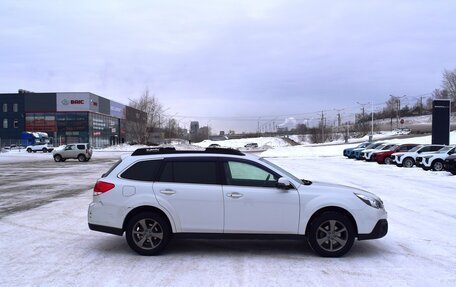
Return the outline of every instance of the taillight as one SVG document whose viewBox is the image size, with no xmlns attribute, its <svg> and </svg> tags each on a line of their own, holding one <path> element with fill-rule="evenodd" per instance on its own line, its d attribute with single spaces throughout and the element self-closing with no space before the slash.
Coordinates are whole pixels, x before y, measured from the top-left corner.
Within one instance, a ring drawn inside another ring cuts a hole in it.
<svg viewBox="0 0 456 287">
<path fill-rule="evenodd" d="M 108 191 L 114 188 L 115 186 L 114 184 L 107 182 L 102 181 L 98 181 L 94 187 L 93 192 L 94 190 L 94 195 L 99 195 Z"/>
</svg>

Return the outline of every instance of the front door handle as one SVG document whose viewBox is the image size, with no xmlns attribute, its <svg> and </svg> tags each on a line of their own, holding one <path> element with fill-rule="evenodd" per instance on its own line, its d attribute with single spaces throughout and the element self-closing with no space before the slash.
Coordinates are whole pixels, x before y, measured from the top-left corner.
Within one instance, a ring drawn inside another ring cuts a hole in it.
<svg viewBox="0 0 456 287">
<path fill-rule="evenodd" d="M 233 192 L 231 193 L 227 193 L 227 196 L 233 198 L 239 198 L 243 197 L 243 194 L 237 192 Z"/>
<path fill-rule="evenodd" d="M 160 193 L 167 195 L 172 195 L 176 193 L 177 192 L 171 189 L 164 189 L 166 190 L 161 190 Z"/>
</svg>

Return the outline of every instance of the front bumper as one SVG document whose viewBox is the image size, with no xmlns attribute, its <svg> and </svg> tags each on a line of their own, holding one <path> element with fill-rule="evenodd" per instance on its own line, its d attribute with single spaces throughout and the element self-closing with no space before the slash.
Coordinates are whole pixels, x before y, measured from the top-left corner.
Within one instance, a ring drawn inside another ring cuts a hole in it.
<svg viewBox="0 0 456 287">
<path fill-rule="evenodd" d="M 358 234 L 358 240 L 363 240 L 376 239 L 384 237 L 387 234 L 388 230 L 388 224 L 387 219 L 380 219 L 375 226 L 371 233 L 367 234 Z"/>
</svg>

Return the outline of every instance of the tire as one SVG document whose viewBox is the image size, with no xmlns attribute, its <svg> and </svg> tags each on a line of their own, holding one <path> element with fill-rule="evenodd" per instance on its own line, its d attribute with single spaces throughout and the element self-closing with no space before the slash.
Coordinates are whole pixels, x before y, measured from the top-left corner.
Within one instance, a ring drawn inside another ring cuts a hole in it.
<svg viewBox="0 0 456 287">
<path fill-rule="evenodd" d="M 129 221 L 126 228 L 126 240 L 131 249 L 132 249 L 139 254 L 147 256 L 157 255 L 163 251 L 169 242 L 171 237 L 171 230 L 166 219 L 156 213 L 150 212 L 145 212 L 133 216 Z"/>
<path fill-rule="evenodd" d="M 45 148 L 43 148 L 42 151 L 43 153 L 47 153 L 47 149 Z"/>
<path fill-rule="evenodd" d="M 83 162 L 86 161 L 86 157 L 82 154 L 79 154 L 77 158 L 79 162 Z"/>
<path fill-rule="evenodd" d="M 431 167 L 433 171 L 442 171 L 444 170 L 444 166 L 443 161 L 439 160 L 435 160 L 432 164 Z"/>
<path fill-rule="evenodd" d="M 58 155 L 58 154 L 54 156 L 55 163 L 56 162 L 58 162 L 63 161 L 63 157 L 62 159 L 61 155 Z"/>
<path fill-rule="evenodd" d="M 351 248 L 354 242 L 355 234 L 355 229 L 353 224 L 349 218 L 342 214 L 337 212 L 324 212 L 311 222 L 307 236 L 309 244 L 314 251 L 321 256 L 326 257 L 339 257 L 345 255 Z"/>
<path fill-rule="evenodd" d="M 403 167 L 409 168 L 413 167 L 414 163 L 414 162 L 413 158 L 408 157 L 404 159 L 402 163 L 403 165 Z"/>
<path fill-rule="evenodd" d="M 384 161 L 382 162 L 385 164 L 390 165 L 392 163 L 392 159 L 389 157 L 385 157 Z"/>
<path fill-rule="evenodd" d="M 454 175 L 456 175 L 456 170 L 451 170 L 453 171 L 449 171 Z"/>
<path fill-rule="evenodd" d="M 32 151 L 31 147 L 30 149 L 29 147 L 27 150 L 28 153 L 31 153 Z"/>
</svg>

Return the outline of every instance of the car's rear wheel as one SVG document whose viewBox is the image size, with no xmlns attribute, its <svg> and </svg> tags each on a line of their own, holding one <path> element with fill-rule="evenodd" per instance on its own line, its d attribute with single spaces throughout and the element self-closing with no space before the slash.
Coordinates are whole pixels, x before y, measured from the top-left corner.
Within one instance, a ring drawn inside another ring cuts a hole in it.
<svg viewBox="0 0 456 287">
<path fill-rule="evenodd" d="M 144 213 L 141 213 L 135 216 L 128 222 L 126 230 L 126 237 L 128 245 L 136 252 L 141 255 L 148 255 L 146 256 L 156 255 L 162 252 L 170 240 L 171 231 L 168 223 L 161 215 L 151 212 Z"/>
<path fill-rule="evenodd" d="M 61 156 L 57 154 L 57 155 L 54 156 L 55 163 L 56 162 L 58 162 L 63 161 L 63 160 Z"/>
<path fill-rule="evenodd" d="M 77 157 L 79 162 L 83 162 L 86 161 L 86 157 L 84 155 L 80 154 L 81 155 L 77 155 L 79 156 Z"/>
<path fill-rule="evenodd" d="M 384 160 L 384 164 L 387 164 L 388 165 L 392 163 L 392 159 L 390 157 L 386 157 Z"/>
<path fill-rule="evenodd" d="M 438 171 L 442 171 L 444 168 L 443 162 L 440 160 L 435 160 L 432 164 L 431 168 L 433 169 L 431 170 Z"/>
<path fill-rule="evenodd" d="M 31 147 L 30 149 L 29 147 L 27 150 L 28 153 L 31 153 L 32 151 Z"/>
<path fill-rule="evenodd" d="M 351 248 L 353 244 L 355 236 L 355 229 L 353 224 L 349 218 L 342 214 L 337 212 L 325 212 L 312 221 L 308 231 L 308 241 L 313 250 L 318 254 L 325 257 L 339 257 L 345 255 Z"/>
<path fill-rule="evenodd" d="M 409 168 L 413 167 L 414 163 L 414 160 L 411 158 L 405 158 L 403 161 L 403 167 Z"/>
</svg>

